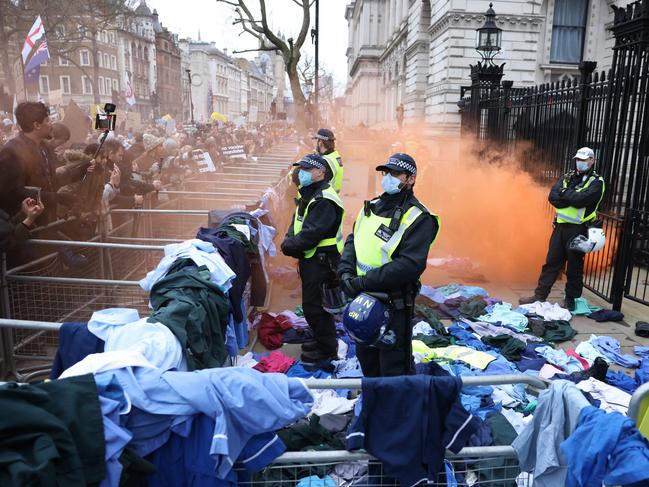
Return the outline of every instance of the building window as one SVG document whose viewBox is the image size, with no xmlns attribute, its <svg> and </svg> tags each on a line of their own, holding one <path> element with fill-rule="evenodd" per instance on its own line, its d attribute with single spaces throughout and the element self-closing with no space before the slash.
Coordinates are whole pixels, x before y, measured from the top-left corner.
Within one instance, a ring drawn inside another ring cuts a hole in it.
<svg viewBox="0 0 649 487">
<path fill-rule="evenodd" d="M 109 55 L 105 53 L 104 56 L 104 67 L 108 69 L 110 69 L 110 57 Z"/>
<path fill-rule="evenodd" d="M 116 91 L 119 91 L 119 86 L 118 81 L 117 79 L 113 79 L 112 82 L 112 89 Z"/>
<path fill-rule="evenodd" d="M 105 91 L 106 95 L 112 95 L 112 83 L 110 78 L 105 78 Z"/>
<path fill-rule="evenodd" d="M 99 78 L 98 76 L 98 90 L 100 95 L 105 95 L 104 82 L 104 78 L 100 76 Z"/>
<path fill-rule="evenodd" d="M 111 44 L 115 44 L 116 40 L 115 33 L 113 32 L 109 32 L 109 39 Z"/>
<path fill-rule="evenodd" d="M 109 42 L 108 41 L 107 35 L 106 31 L 102 31 L 101 34 L 101 41 L 105 43 Z"/>
<path fill-rule="evenodd" d="M 82 93 L 85 95 L 89 95 L 93 94 L 92 85 L 90 80 L 87 76 L 83 75 L 81 78 L 82 82 Z"/>
<path fill-rule="evenodd" d="M 70 84 L 70 77 L 68 76 L 60 76 L 60 90 L 61 88 L 63 94 L 67 95 L 71 95 Z"/>
<path fill-rule="evenodd" d="M 85 66 L 89 66 L 90 64 L 90 58 L 89 51 L 85 49 L 81 50 L 80 51 L 80 65 Z"/>
<path fill-rule="evenodd" d="M 59 66 L 68 66 L 69 64 L 69 63 L 68 59 L 63 57 L 59 57 Z"/>
<path fill-rule="evenodd" d="M 39 93 L 44 94 L 45 94 L 49 93 L 49 77 L 46 75 L 41 75 L 39 78 Z"/>
<path fill-rule="evenodd" d="M 102 54 L 101 52 L 98 52 L 97 57 L 98 65 L 99 67 L 103 67 Z"/>
<path fill-rule="evenodd" d="M 116 70 L 117 70 L 117 63 L 116 56 L 112 55 L 111 54 L 110 60 L 111 58 L 111 69 Z"/>
<path fill-rule="evenodd" d="M 561 63 L 577 64 L 582 61 L 583 47 L 587 18 L 588 4 L 588 0 L 556 0 L 554 12 L 551 51 L 550 62 Z"/>
<path fill-rule="evenodd" d="M 65 26 L 61 24 L 55 27 L 55 35 L 58 39 L 62 39 L 65 38 L 66 33 Z"/>
</svg>

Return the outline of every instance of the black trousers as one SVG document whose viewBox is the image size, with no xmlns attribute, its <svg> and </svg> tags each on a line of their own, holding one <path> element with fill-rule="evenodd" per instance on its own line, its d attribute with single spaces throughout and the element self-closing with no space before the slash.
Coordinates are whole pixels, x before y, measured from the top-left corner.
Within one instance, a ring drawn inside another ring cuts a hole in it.
<svg viewBox="0 0 649 487">
<path fill-rule="evenodd" d="M 336 355 L 337 349 L 337 342 L 335 326 L 333 317 L 322 308 L 322 285 L 332 280 L 335 276 L 333 269 L 337 267 L 339 259 L 339 255 L 318 253 L 311 258 L 299 260 L 299 272 L 302 284 L 302 305 L 305 318 L 313 332 L 320 351 L 324 354 L 332 356 Z"/>
<path fill-rule="evenodd" d="M 391 329 L 395 332 L 397 339 L 395 347 L 388 350 L 381 349 L 374 347 L 365 347 L 357 344 L 356 351 L 364 376 L 369 377 L 382 377 L 414 374 L 414 363 L 412 355 L 412 307 L 408 307 L 394 311 L 391 323 Z"/>
<path fill-rule="evenodd" d="M 587 235 L 587 229 L 585 225 L 581 224 L 555 223 L 553 231 L 550 239 L 548 252 L 545 263 L 542 268 L 535 294 L 536 296 L 546 299 L 561 271 L 567 263 L 566 271 L 567 279 L 565 290 L 566 297 L 575 299 L 581 296 L 583 287 L 584 252 L 570 250 L 568 246 L 572 239 L 579 235 Z"/>
</svg>

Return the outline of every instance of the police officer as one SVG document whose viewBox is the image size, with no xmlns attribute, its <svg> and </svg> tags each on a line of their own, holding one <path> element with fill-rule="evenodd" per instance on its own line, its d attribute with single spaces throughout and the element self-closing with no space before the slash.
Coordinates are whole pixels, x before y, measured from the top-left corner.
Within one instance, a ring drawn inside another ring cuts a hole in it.
<svg viewBox="0 0 649 487">
<path fill-rule="evenodd" d="M 571 311 L 575 310 L 575 299 L 581 296 L 583 285 L 584 252 L 570 249 L 571 242 L 579 235 L 587 235 L 589 225 L 597 220 L 597 211 L 605 193 L 605 184 L 603 178 L 594 171 L 594 153 L 592 149 L 585 147 L 578 150 L 574 157 L 575 168 L 558 180 L 549 193 L 549 201 L 556 209 L 554 228 L 550 239 L 546 262 L 543 267 L 533 296 L 522 298 L 518 302 L 525 304 L 546 300 L 561 270 L 567 262 L 564 307 Z"/>
<path fill-rule="evenodd" d="M 341 155 L 335 148 L 335 137 L 333 132 L 329 129 L 321 128 L 312 137 L 316 142 L 315 149 L 318 154 L 325 158 L 333 175 L 331 182 L 331 185 L 336 192 L 340 193 L 342 187 L 343 173 L 343 165 Z"/>
<path fill-rule="evenodd" d="M 302 360 L 310 364 L 336 358 L 337 348 L 336 332 L 333 317 L 322 308 L 322 286 L 336 280 L 336 269 L 340 259 L 340 253 L 343 247 L 342 226 L 344 210 L 341 199 L 329 184 L 332 175 L 326 160 L 318 154 L 309 154 L 293 166 L 299 167 L 299 197 L 293 220 L 280 248 L 284 254 L 298 259 L 299 271 L 302 283 L 302 305 L 305 318 L 314 334 L 314 341 L 302 344 Z"/>
<path fill-rule="evenodd" d="M 347 238 L 338 270 L 344 292 L 352 299 L 362 292 L 380 292 L 389 294 L 393 315 L 390 326 L 396 337 L 396 345 L 388 350 L 357 345 L 357 353 L 364 375 L 370 377 L 414 374 L 414 364 L 412 358 L 412 323 L 414 300 L 420 289 L 420 276 L 425 270 L 428 251 L 436 239 L 440 225 L 439 217 L 433 214 L 415 198 L 413 190 L 416 180 L 417 168 L 414 158 L 404 153 L 396 153 L 384 164 L 375 168 L 383 173 L 382 185 L 384 193 L 372 201 L 366 201 L 355 222 L 353 233 Z"/>
</svg>

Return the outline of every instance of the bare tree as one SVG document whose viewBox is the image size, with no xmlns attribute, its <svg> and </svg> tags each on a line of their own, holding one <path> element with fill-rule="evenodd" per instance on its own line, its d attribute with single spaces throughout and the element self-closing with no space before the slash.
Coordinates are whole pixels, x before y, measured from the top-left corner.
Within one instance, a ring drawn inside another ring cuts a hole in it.
<svg viewBox="0 0 649 487">
<path fill-rule="evenodd" d="M 22 40 L 36 17 L 40 15 L 46 28 L 46 33 L 48 40 L 48 48 L 51 57 L 60 57 L 79 69 L 91 82 L 95 104 L 100 102 L 98 86 L 99 69 L 97 35 L 102 31 L 115 29 L 128 18 L 135 15 L 133 9 L 138 0 L 32 0 L 17 4 L 4 0 L 0 0 L 0 44 L 6 47 L 11 40 L 22 46 Z M 9 53 L 6 48 L 0 47 L 0 60 L 5 68 L 13 66 L 20 56 L 20 52 Z M 93 62 L 90 67 L 79 64 L 79 50 L 88 48 L 88 41 Z M 15 81 L 11 75 L 9 89 L 15 92 Z"/>
<path fill-rule="evenodd" d="M 239 51 L 234 51 L 237 53 L 259 51 L 279 51 L 284 61 L 285 70 L 288 76 L 298 118 L 298 124 L 303 126 L 306 100 L 300 82 L 298 67 L 301 55 L 300 51 L 309 33 L 310 19 L 310 8 L 315 0 L 292 0 L 302 11 L 302 23 L 297 39 L 290 37 L 286 41 L 272 31 L 268 23 L 266 0 L 215 0 L 219 3 L 223 3 L 232 6 L 238 17 L 233 23 L 241 25 L 242 31 L 257 39 L 259 43 L 259 48 Z M 255 1 L 256 5 L 251 9 L 251 1 Z M 258 17 L 253 13 L 259 11 Z"/>
</svg>

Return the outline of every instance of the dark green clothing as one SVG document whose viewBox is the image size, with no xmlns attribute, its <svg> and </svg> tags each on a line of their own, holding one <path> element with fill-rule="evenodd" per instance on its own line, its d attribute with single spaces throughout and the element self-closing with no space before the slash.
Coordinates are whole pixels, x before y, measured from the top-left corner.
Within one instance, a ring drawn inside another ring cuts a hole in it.
<svg viewBox="0 0 649 487">
<path fill-rule="evenodd" d="M 0 483 L 3 487 L 14 486 L 52 486 L 79 487 L 97 484 L 106 477 L 104 432 L 102 416 L 95 381 L 91 374 L 32 385 L 19 386 L 13 382 L 0 387 Z"/>
<path fill-rule="evenodd" d="M 577 332 L 576 330 L 572 328 L 569 322 L 564 320 L 553 321 L 545 322 L 545 332 L 543 336 L 544 341 L 555 343 L 569 341 L 576 336 Z"/>
<path fill-rule="evenodd" d="M 463 302 L 459 305 L 458 310 L 462 316 L 473 319 L 476 319 L 485 314 L 485 310 L 487 306 L 487 302 L 480 296 L 475 296 L 466 301 Z"/>
<path fill-rule="evenodd" d="M 242 243 L 242 244 L 248 253 L 257 254 L 259 253 L 257 246 L 252 243 L 243 233 L 239 231 L 232 225 L 235 224 L 247 225 L 248 222 L 242 218 L 235 218 L 228 220 L 227 224 L 220 225 L 217 230 L 224 232 L 230 237 Z"/>
<path fill-rule="evenodd" d="M 510 361 L 520 361 L 520 353 L 525 350 L 526 346 L 524 342 L 506 334 L 501 334 L 501 335 L 481 337 L 482 342 L 488 345 L 498 348 L 503 356 Z"/>
<path fill-rule="evenodd" d="M 413 340 L 417 340 L 421 341 L 426 345 L 431 348 L 444 347 L 448 346 L 452 344 L 451 338 L 447 336 L 437 335 L 418 335 L 413 337 Z"/>
<path fill-rule="evenodd" d="M 334 450 L 341 450 L 346 449 L 341 438 L 335 438 L 335 433 L 323 427 L 320 423 L 320 418 L 316 415 L 312 415 L 308 421 L 301 421 L 287 428 L 285 428 L 277 432 L 279 437 L 285 445 L 288 451 L 317 450 L 315 449 Z"/>
<path fill-rule="evenodd" d="M 486 487 L 512 487 L 516 486 L 515 479 L 520 472 L 516 458 L 494 458 L 481 460 L 478 466 L 478 470 L 481 482 L 478 484 Z M 485 423 L 490 427 L 492 434 L 494 446 L 509 446 L 518 435 L 509 421 L 499 412 L 487 416 Z"/>
<path fill-rule="evenodd" d="M 222 366 L 227 356 L 225 342 L 229 305 L 228 299 L 215 283 L 210 281 L 210 271 L 204 266 L 196 268 L 189 259 L 181 259 L 172 267 L 167 275 L 153 286 L 150 293 L 150 302 L 153 309 L 149 322 L 160 322 L 169 328 L 179 340 L 184 351 L 189 370 L 218 367 Z"/>
<path fill-rule="evenodd" d="M 428 323 L 438 334 L 443 335 L 448 335 L 448 334 L 436 311 L 429 306 L 423 304 L 419 304 L 421 296 L 416 299 L 415 309 L 415 313 L 414 313 L 416 321 L 422 320 Z"/>
</svg>

